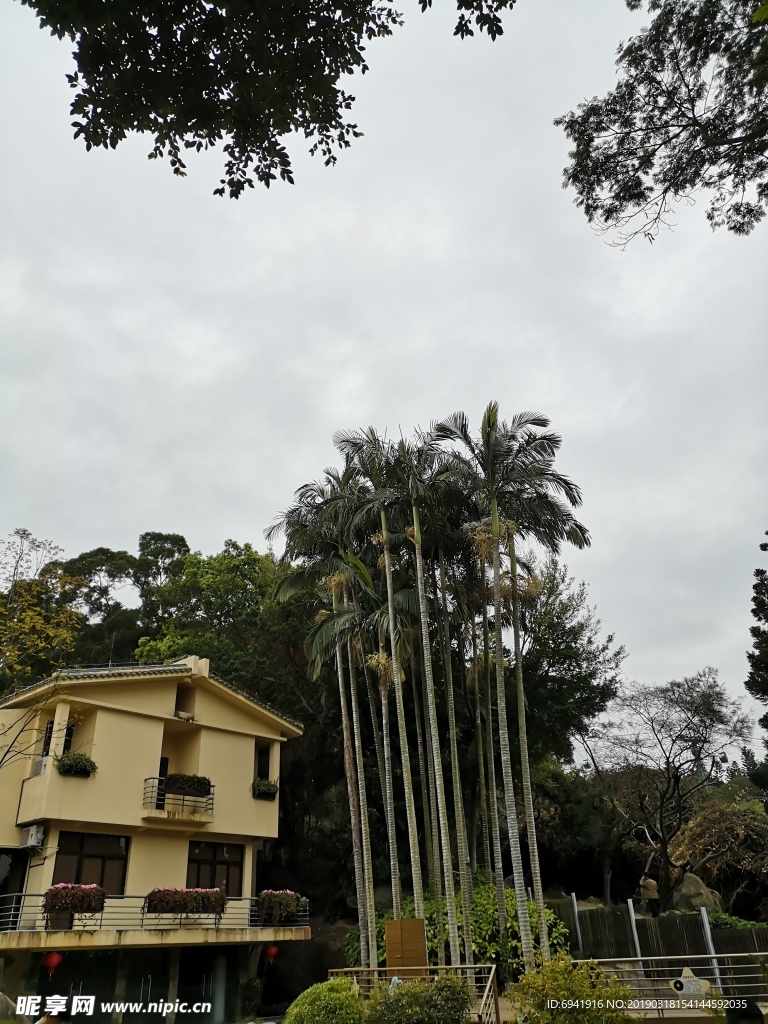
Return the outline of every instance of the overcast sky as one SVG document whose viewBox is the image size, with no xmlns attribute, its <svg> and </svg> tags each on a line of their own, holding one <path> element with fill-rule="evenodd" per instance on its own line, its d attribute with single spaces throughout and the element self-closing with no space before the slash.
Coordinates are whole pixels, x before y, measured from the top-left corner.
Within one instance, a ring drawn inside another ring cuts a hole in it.
<svg viewBox="0 0 768 1024">
<path fill-rule="evenodd" d="M 559 466 L 582 486 L 593 547 L 566 559 L 589 589 L 603 622 L 629 650 L 628 675 L 658 682 L 714 664 L 734 691 L 743 694 L 753 569 L 766 561 L 757 548 L 767 527 L 765 286 L 768 224 L 746 240 L 708 230 L 702 204 L 680 209 L 678 229 L 652 246 L 641 240 L 621 252 L 593 233 L 560 184 L 568 145 L 552 118 L 613 85 L 615 46 L 646 21 L 613 0 L 520 0 L 500 41 L 454 39 L 451 4 L 422 15 L 414 0 L 402 3 L 407 25 L 369 50 L 371 73 L 354 81 L 355 115 L 365 135 L 329 170 L 293 141 L 297 185 L 255 189 L 237 203 L 211 196 L 220 176 L 221 151 L 189 161 L 189 178 L 176 180 L 165 163 L 147 161 L 148 139 L 131 139 L 115 151 L 86 153 L 70 129 L 70 47 L 41 32 L 30 10 L 7 0 L 0 9 L 0 374 L 0 534 L 21 525 L 62 545 L 69 556 L 99 545 L 133 549 L 142 530 L 181 531 L 193 547 L 212 554 L 228 536 L 264 548 L 263 530 L 299 485 L 336 460 L 330 437 L 336 428 L 372 425 L 395 434 L 463 408 L 476 426 L 487 400 L 497 398 L 505 415 L 524 408 L 545 412 L 565 438 Z"/>
</svg>

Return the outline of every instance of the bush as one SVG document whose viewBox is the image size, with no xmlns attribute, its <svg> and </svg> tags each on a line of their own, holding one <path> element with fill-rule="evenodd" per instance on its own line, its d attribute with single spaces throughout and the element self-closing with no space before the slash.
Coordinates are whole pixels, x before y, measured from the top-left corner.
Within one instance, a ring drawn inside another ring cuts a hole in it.
<svg viewBox="0 0 768 1024">
<path fill-rule="evenodd" d="M 145 897 L 143 910 L 148 913 L 167 913 L 182 914 L 211 913 L 221 916 L 226 906 L 227 900 L 226 893 L 219 889 L 203 889 L 199 888 L 189 889 L 179 889 L 167 887 L 158 887 L 153 890 Z"/>
<path fill-rule="evenodd" d="M 395 987 L 382 985 L 369 1001 L 367 1011 L 367 1024 L 464 1024 L 468 1019 L 468 1012 L 472 1004 L 472 995 L 467 981 L 462 978 L 447 975 L 436 978 L 433 982 L 419 981 L 407 981 Z"/>
<path fill-rule="evenodd" d="M 69 751 L 53 758 L 59 774 L 64 775 L 82 777 L 88 777 L 97 771 L 97 764 L 88 756 L 81 753 L 74 753 Z"/>
<path fill-rule="evenodd" d="M 610 999 L 627 1004 L 631 997 L 630 990 L 616 981 L 615 976 L 608 976 L 595 962 L 573 963 L 568 955 L 561 953 L 542 965 L 524 973 L 507 994 L 518 1024 L 562 1024 L 565 1018 L 569 1024 L 630 1024 L 631 1018 L 626 1008 L 609 1008 L 604 1004 Z M 561 1008 L 548 1008 L 548 1000 L 563 1002 L 570 1001 L 566 1012 Z M 603 1006 L 594 1006 L 601 1001 Z"/>
<path fill-rule="evenodd" d="M 474 960 L 478 963 L 496 963 L 500 984 L 515 976 L 522 954 L 517 918 L 517 908 L 514 890 L 504 889 L 507 914 L 507 931 L 503 943 L 499 934 L 495 884 L 477 883 L 474 888 L 472 923 Z M 430 964 L 437 964 L 438 941 L 434 901 L 427 899 L 425 905 L 428 956 Z M 568 931 L 567 926 L 548 910 L 547 921 L 552 952 L 567 949 Z M 345 954 L 347 966 L 360 966 L 359 931 L 353 928 L 345 939 Z M 386 960 L 384 938 L 385 922 L 393 917 L 391 910 L 377 915 L 378 964 L 383 966 Z M 535 942 L 537 931 L 537 915 L 535 905 L 529 901 L 528 908 Z M 414 917 L 413 899 L 409 898 L 403 901 L 403 917 Z M 448 949 L 447 915 L 443 910 L 443 945 Z M 462 920 L 460 899 L 457 893 L 456 901 L 460 933 Z"/>
<path fill-rule="evenodd" d="M 255 778 L 252 783 L 252 796 L 257 799 L 274 800 L 278 792 L 279 788 L 278 784 L 270 780 L 259 778 Z"/>
<path fill-rule="evenodd" d="M 164 792 L 169 795 L 182 795 L 196 797 L 205 797 L 210 795 L 211 789 L 211 782 L 209 778 L 200 776 L 180 773 L 174 773 L 165 777 L 164 784 Z"/>
<path fill-rule="evenodd" d="M 749 920 L 724 913 L 714 913 L 709 915 L 709 919 L 710 923 L 713 928 L 736 928 L 740 929 L 749 928 L 764 928 L 768 927 L 768 923 Z"/>
<path fill-rule="evenodd" d="M 313 986 L 303 992 L 291 1005 L 284 1020 L 284 1024 L 363 1024 L 364 1016 L 362 1001 L 353 989 L 352 982 L 345 979 L 334 979 Z"/>
<path fill-rule="evenodd" d="M 104 909 L 106 890 L 95 884 L 86 885 L 66 883 L 60 883 L 49 888 L 44 895 L 43 907 L 45 915 L 50 915 L 54 913 L 84 913 L 88 914 L 99 913 Z"/>
<path fill-rule="evenodd" d="M 290 890 L 265 890 L 259 893 L 259 915 L 262 923 L 280 924 L 299 913 L 302 907 L 302 899 L 301 895 Z"/>
</svg>

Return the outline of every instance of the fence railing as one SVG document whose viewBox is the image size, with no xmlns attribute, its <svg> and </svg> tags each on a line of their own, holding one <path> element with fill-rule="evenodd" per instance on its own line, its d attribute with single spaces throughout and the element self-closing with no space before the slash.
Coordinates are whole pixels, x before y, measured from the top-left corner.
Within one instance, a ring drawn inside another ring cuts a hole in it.
<svg viewBox="0 0 768 1024">
<path fill-rule="evenodd" d="M 275 922 L 260 904 L 258 897 L 229 898 L 221 917 L 211 913 L 149 913 L 144 908 L 145 898 L 141 896 L 106 896 L 104 910 L 97 913 L 87 914 L 60 912 L 46 915 L 44 911 L 44 895 L 27 893 L 0 896 L 0 933 L 16 932 L 40 932 L 121 930 L 153 930 L 206 929 L 289 928 L 307 927 L 309 920 L 309 903 L 303 898 L 301 910 L 282 921 Z"/>
<path fill-rule="evenodd" d="M 496 1024 L 500 1020 L 496 974 L 496 966 L 492 964 L 406 967 L 330 969 L 328 977 L 349 978 L 356 983 L 363 998 L 369 998 L 378 987 L 391 985 L 395 978 L 402 984 L 418 981 L 432 981 L 441 976 L 450 975 L 464 978 L 469 984 L 473 998 L 472 1019 L 482 1024 Z"/>
<path fill-rule="evenodd" d="M 632 958 L 626 957 L 594 960 L 611 976 L 630 989 L 633 997 L 645 1000 L 672 1001 L 700 1000 L 707 997 L 733 999 L 753 998 L 761 1001 L 768 999 L 768 954 L 744 954 L 692 955 Z M 708 987 L 701 982 L 709 982 Z"/>
</svg>

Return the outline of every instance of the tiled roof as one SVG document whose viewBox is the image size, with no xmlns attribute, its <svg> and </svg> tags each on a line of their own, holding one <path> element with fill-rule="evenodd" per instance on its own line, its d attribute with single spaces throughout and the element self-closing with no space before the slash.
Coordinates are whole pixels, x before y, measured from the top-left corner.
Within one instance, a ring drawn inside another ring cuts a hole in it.
<svg viewBox="0 0 768 1024">
<path fill-rule="evenodd" d="M 188 664 L 176 663 L 174 664 L 136 664 L 109 666 L 74 667 L 59 670 L 48 678 L 0 697 L 0 702 L 27 694 L 58 680 L 90 678 L 94 679 L 142 677 L 157 675 L 188 675 L 192 672 Z M 242 688 L 209 674 L 208 678 L 241 696 L 254 705 L 276 716 L 303 731 L 303 723 L 284 714 L 266 702 L 254 696 Z"/>
</svg>

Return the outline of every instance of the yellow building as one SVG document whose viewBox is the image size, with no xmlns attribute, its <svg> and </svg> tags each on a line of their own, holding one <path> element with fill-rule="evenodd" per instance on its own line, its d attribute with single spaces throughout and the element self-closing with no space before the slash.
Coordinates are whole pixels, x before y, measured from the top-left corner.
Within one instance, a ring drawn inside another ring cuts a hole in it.
<svg viewBox="0 0 768 1024">
<path fill-rule="evenodd" d="M 190 656 L 172 665 L 69 669 L 0 702 L 0 962 L 7 962 L 5 986 L 10 995 L 63 990 L 62 995 L 85 993 L 96 983 L 110 998 L 155 997 L 174 1003 L 183 996 L 209 998 L 214 1005 L 207 1021 L 235 1020 L 238 989 L 254 968 L 262 944 L 309 938 L 306 903 L 278 923 L 266 900 L 259 900 L 255 855 L 265 839 L 277 837 L 281 746 L 302 734 L 301 727 L 209 674 L 209 661 Z M 158 912 L 145 898 L 153 889 L 223 889 L 228 899 L 223 914 Z M 96 913 L 44 913 L 45 890 L 59 883 L 95 884 L 106 890 L 103 909 Z M 40 964 L 52 950 L 62 958 L 50 980 Z M 130 1013 L 115 1010 L 111 1019 L 129 1021 Z"/>
</svg>

